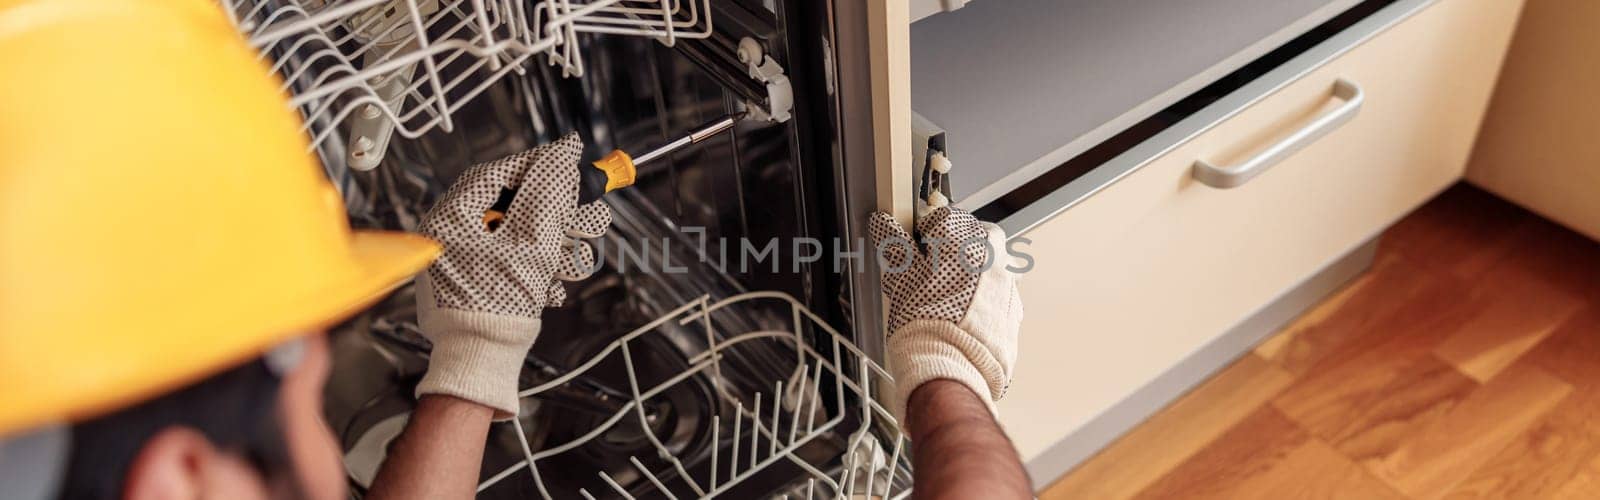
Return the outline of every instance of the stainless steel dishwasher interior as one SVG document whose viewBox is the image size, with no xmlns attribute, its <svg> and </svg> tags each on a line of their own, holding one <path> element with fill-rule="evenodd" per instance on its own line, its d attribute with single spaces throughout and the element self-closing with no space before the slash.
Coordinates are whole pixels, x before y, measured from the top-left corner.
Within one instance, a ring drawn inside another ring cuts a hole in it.
<svg viewBox="0 0 1600 500">
<path fill-rule="evenodd" d="M 703 226 L 706 238 L 765 240 L 816 235 L 817 199 L 805 193 L 808 173 L 798 150 L 801 116 L 786 123 L 744 122 L 728 133 L 648 165 L 635 186 L 606 196 L 616 220 L 601 249 L 608 263 L 593 279 L 569 286 L 569 305 L 545 311 L 543 332 L 528 358 L 521 387 L 535 385 L 587 359 L 616 337 L 702 295 L 725 297 L 745 290 L 777 290 L 791 294 L 817 310 L 838 310 L 842 294 L 819 283 L 806 263 L 795 272 L 789 255 L 781 251 L 776 271 L 767 265 L 721 270 L 700 261 L 695 234 L 680 229 Z M 534 147 L 575 129 L 587 140 L 586 162 L 613 148 L 636 149 L 653 146 L 704 121 L 732 112 L 740 106 L 740 98 L 673 49 L 646 39 L 592 36 L 583 42 L 589 72 L 582 79 L 562 78 L 558 71 L 535 62 L 526 76 L 509 77 L 457 112 L 454 132 L 434 130 L 418 140 L 394 140 L 379 168 L 363 172 L 344 168 L 340 151 L 319 150 L 331 176 L 345 195 L 353 225 L 412 230 L 430 203 L 468 166 Z M 333 332 L 335 367 L 326 395 L 326 414 L 347 453 L 399 430 L 397 419 L 414 405 L 410 392 L 426 368 L 427 341 L 418 334 L 409 285 Z M 555 499 L 577 497 L 576 491 L 610 492 L 594 472 L 607 469 L 625 489 L 643 492 L 651 489 L 626 461 L 635 456 L 664 479 L 675 472 L 658 460 L 643 433 L 652 432 L 680 456 L 691 457 L 691 472 L 703 467 L 712 447 L 707 420 L 724 401 L 714 397 L 707 380 L 696 380 L 653 399 L 645 410 L 654 427 L 646 430 L 626 419 L 586 445 L 541 464 L 538 471 Z M 524 399 L 522 420 L 531 448 L 565 442 L 594 428 L 624 402 L 627 381 L 621 367 L 608 358 L 596 371 L 542 397 Z M 794 367 L 792 350 L 743 348 L 728 353 L 743 370 L 722 373 L 725 383 L 752 393 L 763 388 L 742 386 L 740 381 L 781 379 Z M 704 348 L 704 335 L 686 330 L 680 335 L 666 335 L 638 364 L 647 377 L 664 379 L 685 369 L 688 354 Z M 521 459 L 517 437 L 507 425 L 494 426 L 482 476 L 494 475 Z M 741 332 L 786 328 L 788 311 L 754 309 L 724 320 L 718 331 Z M 737 498 L 771 495 L 803 475 L 801 469 L 785 463 L 727 496 Z M 481 498 L 538 498 L 533 482 L 525 475 L 504 480 L 479 493 Z M 814 463 L 837 464 L 846 436 L 819 443 L 802 452 Z M 620 271 L 615 264 L 621 247 L 646 248 L 646 265 Z M 375 462 L 347 462 L 357 496 Z M 687 272 L 663 274 L 663 257 Z"/>
</svg>

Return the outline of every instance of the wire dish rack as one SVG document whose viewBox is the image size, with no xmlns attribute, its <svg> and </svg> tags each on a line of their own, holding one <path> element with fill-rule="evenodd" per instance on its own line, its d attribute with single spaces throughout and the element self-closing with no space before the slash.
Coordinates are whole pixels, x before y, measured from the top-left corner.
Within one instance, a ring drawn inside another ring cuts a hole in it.
<svg viewBox="0 0 1600 500">
<path fill-rule="evenodd" d="M 737 490 L 745 481 L 782 466 L 804 471 L 799 477 L 784 481 L 786 488 L 769 496 L 789 498 L 907 498 L 910 494 L 909 442 L 890 413 L 871 396 L 877 388 L 893 382 L 886 371 L 794 298 L 779 292 L 750 292 L 714 302 L 704 296 L 620 337 L 567 374 L 519 392 L 522 398 L 533 398 L 557 388 L 608 360 L 618 357 L 626 368 L 628 401 L 593 429 L 565 443 L 545 443 L 541 450 L 533 450 L 521 420 L 511 420 L 521 445 L 522 459 L 480 483 L 480 492 L 500 482 L 530 478 L 543 498 L 553 498 L 539 465 L 598 439 L 627 418 L 645 432 L 657 456 L 643 458 L 657 465 L 648 466 L 637 456 L 628 457 L 628 470 L 596 470 L 605 490 L 578 489 L 582 498 L 688 498 L 745 497 L 752 492 Z M 690 380 L 710 380 L 721 407 L 732 411 L 710 418 L 710 457 L 681 457 L 653 434 L 652 399 Z M 635 371 L 635 360 L 648 345 L 644 343 L 667 327 L 695 327 L 702 329 L 709 347 L 688 358 L 688 369 L 660 381 L 646 381 Z M 714 315 L 759 301 L 778 301 L 790 307 L 792 331 L 758 331 L 729 335 L 714 331 Z M 725 373 L 753 368 L 733 365 L 728 352 L 750 347 L 778 347 L 793 353 L 792 365 L 782 367 L 791 375 L 773 380 L 752 381 Z M 818 440 L 848 432 L 841 454 L 803 453 Z M 625 488 L 614 478 L 620 474 L 644 477 L 647 491 Z M 731 380 L 763 387 L 753 392 L 732 386 Z"/>
<path fill-rule="evenodd" d="M 527 485 L 542 498 L 906 498 L 910 493 L 909 444 L 893 417 L 873 397 L 892 380 L 884 369 L 796 299 L 780 292 L 754 292 L 716 300 L 700 296 L 620 336 L 574 355 L 578 362 L 523 383 L 524 418 L 495 428 L 500 435 L 510 426 L 520 457 L 494 463 L 479 487 L 480 495 Z M 525 74 L 536 55 L 568 78 L 584 75 L 583 33 L 651 38 L 670 46 L 682 40 L 708 38 L 714 33 L 710 0 L 220 0 L 236 26 L 280 78 L 314 148 L 330 171 L 376 168 L 395 134 L 408 139 L 457 128 L 460 110 L 512 74 Z M 345 457 L 356 483 L 367 485 L 390 440 L 404 427 L 404 414 L 383 419 Z M 782 70 L 765 55 L 744 61 L 767 85 L 782 77 Z M 754 308 L 787 310 L 789 317 L 752 328 L 743 314 Z M 667 419 L 693 428 L 693 447 L 673 440 L 682 429 L 661 429 Z M 613 453 L 624 439 L 631 447 L 615 459 L 594 456 L 599 449 Z M 584 481 L 570 481 L 574 463 L 587 464 Z M 689 345 L 682 342 L 685 331 L 704 338 Z M 565 411 L 559 404 L 586 405 L 583 412 Z M 664 309 L 692 294 L 662 301 Z"/>
<path fill-rule="evenodd" d="M 525 73 L 527 62 L 539 53 L 566 76 L 582 76 L 584 65 L 579 37 L 583 33 L 646 37 L 671 46 L 681 39 L 704 39 L 714 32 L 709 0 L 457 0 L 220 0 L 237 28 L 271 63 L 271 71 L 280 76 L 295 108 L 301 111 L 313 149 L 341 151 L 348 166 L 362 171 L 377 166 L 393 133 L 412 139 L 434 129 L 453 130 L 452 113 L 509 73 Z M 348 120 L 348 133 L 336 149 L 325 146 Z"/>
</svg>

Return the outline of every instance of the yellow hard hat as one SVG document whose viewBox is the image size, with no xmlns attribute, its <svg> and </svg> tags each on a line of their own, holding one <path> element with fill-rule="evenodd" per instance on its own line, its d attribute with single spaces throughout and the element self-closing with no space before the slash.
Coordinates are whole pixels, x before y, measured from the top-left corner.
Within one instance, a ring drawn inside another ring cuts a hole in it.
<svg viewBox="0 0 1600 500">
<path fill-rule="evenodd" d="M 278 82 L 212 2 L 160 0 L 0 0 L 0 436 L 41 424 L 79 420 L 163 394 L 245 360 L 295 336 L 332 324 L 377 300 L 426 265 L 439 252 L 436 243 L 412 234 L 350 230 L 340 197 L 308 152 L 306 137 Z"/>
</svg>

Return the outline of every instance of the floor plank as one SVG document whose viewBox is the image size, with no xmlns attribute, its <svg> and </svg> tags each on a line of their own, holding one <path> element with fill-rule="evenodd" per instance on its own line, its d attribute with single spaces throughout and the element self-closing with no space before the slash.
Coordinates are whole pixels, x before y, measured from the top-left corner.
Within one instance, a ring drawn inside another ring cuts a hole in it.
<svg viewBox="0 0 1600 500">
<path fill-rule="evenodd" d="M 1271 407 L 1262 407 L 1240 421 L 1231 430 L 1219 437 L 1186 461 L 1137 494 L 1134 498 L 1145 499 L 1237 499 L 1242 491 L 1280 465 L 1312 438 Z"/>
<path fill-rule="evenodd" d="M 1394 280 L 1390 278 L 1406 274 L 1395 269 L 1410 265 L 1397 256 L 1383 255 L 1376 259 L 1371 272 L 1363 274 L 1299 317 L 1276 334 L 1256 347 L 1253 353 L 1296 373 L 1302 373 L 1353 338 L 1371 330 L 1370 325 L 1381 320 L 1403 304 L 1397 301 L 1379 301 L 1383 297 L 1391 295 L 1409 296 L 1422 292 L 1427 283 L 1420 280 Z"/>
<path fill-rule="evenodd" d="M 1513 258 L 1497 265 L 1472 284 L 1476 302 L 1480 304 L 1472 318 L 1459 328 L 1434 352 L 1453 364 L 1464 373 L 1480 381 L 1487 381 L 1537 344 L 1586 305 L 1585 298 L 1570 290 L 1552 284 Z"/>
<path fill-rule="evenodd" d="M 1320 439 L 1312 438 L 1293 451 L 1281 463 L 1250 481 L 1239 484 L 1228 498 L 1240 498 L 1270 500 L 1293 499 L 1313 500 L 1326 499 L 1372 500 L 1401 499 L 1407 498 L 1371 475 L 1364 469 Z"/>
<path fill-rule="evenodd" d="M 1353 460 L 1363 460 L 1393 453 L 1415 432 L 1446 414 L 1478 387 L 1477 383 L 1461 374 L 1452 367 L 1430 356 L 1423 356 L 1401 370 L 1385 385 L 1373 391 L 1340 401 L 1341 405 L 1330 405 L 1318 409 L 1320 413 L 1300 414 L 1293 418 L 1314 434 L 1322 438 Z M 1296 408 L 1285 403 L 1278 408 Z"/>
<path fill-rule="evenodd" d="M 1468 185 L 1450 189 L 1385 232 L 1374 267 L 1306 313 L 1233 366 L 1142 425 L 1045 491 L 1041 498 L 1312 498 L 1600 498 L 1600 245 Z"/>
<path fill-rule="evenodd" d="M 1569 383 L 1580 391 L 1588 393 L 1600 393 L 1600 303 L 1595 303 L 1572 317 L 1538 346 L 1526 355 L 1529 362 L 1542 368 Z"/>
<path fill-rule="evenodd" d="M 1413 261 L 1467 280 L 1475 279 L 1513 250 L 1519 241 L 1515 233 L 1537 217 L 1469 184 L 1461 183 L 1450 188 L 1431 201 L 1398 222 L 1385 233 L 1380 247 L 1385 253 L 1402 255 Z"/>
<path fill-rule="evenodd" d="M 1233 431 L 1212 443 L 1190 460 L 1139 495 L 1140 499 L 1257 499 L 1268 500 L 1291 499 L 1358 499 L 1367 500 L 1400 499 L 1405 498 L 1321 440 L 1305 434 L 1272 408 L 1263 408 L 1242 422 Z"/>
<path fill-rule="evenodd" d="M 1402 294 L 1398 305 L 1378 304 L 1360 306 L 1355 298 L 1346 303 L 1362 309 L 1338 313 L 1338 317 L 1363 316 L 1360 320 L 1331 319 L 1320 324 L 1331 325 L 1329 333 L 1353 329 L 1359 334 L 1347 334 L 1342 343 L 1323 342 L 1313 364 L 1308 358 L 1295 361 L 1306 373 L 1270 403 L 1290 419 L 1336 447 L 1373 454 L 1382 450 L 1382 437 L 1404 432 L 1408 427 L 1450 408 L 1476 384 L 1430 354 L 1452 331 L 1475 313 L 1471 295 L 1460 280 L 1397 260 L 1373 270 L 1373 282 L 1387 285 L 1372 287 L 1371 294 L 1382 297 L 1387 291 Z"/>
<path fill-rule="evenodd" d="M 1337 363 L 1346 358 L 1363 355 L 1375 347 L 1399 339 L 1406 343 L 1407 353 L 1414 354 L 1430 351 L 1443 338 L 1443 333 L 1466 321 L 1474 311 L 1468 306 L 1472 296 L 1466 283 L 1453 277 L 1428 270 L 1397 255 L 1386 254 L 1380 256 L 1371 271 L 1348 287 L 1337 302 L 1324 304 L 1291 324 L 1255 352 L 1296 375 L 1307 374 L 1323 363 Z"/>
<path fill-rule="evenodd" d="M 1368 470 L 1412 498 L 1423 499 L 1441 496 L 1463 480 L 1562 401 L 1571 391 L 1571 386 L 1541 369 L 1524 365 L 1514 365 L 1476 390 L 1448 412 L 1405 438 L 1404 442 L 1390 454 L 1362 461 Z"/>
<path fill-rule="evenodd" d="M 1579 478 L 1591 460 L 1600 455 L 1600 398 L 1589 394 L 1575 393 L 1569 396 L 1540 422 L 1514 440 L 1505 448 L 1488 460 L 1445 498 L 1454 499 L 1549 498 L 1558 494 L 1569 483 Z M 1590 491 L 1591 498 L 1599 492 Z"/>
<path fill-rule="evenodd" d="M 1128 498 L 1159 478 L 1161 474 L 1185 460 L 1289 384 L 1292 378 L 1288 373 L 1267 362 L 1253 356 L 1246 356 L 1197 389 L 1163 410 L 1088 462 L 1077 471 L 1047 488 L 1039 497 L 1044 500 L 1093 498 L 1102 499 Z"/>
<path fill-rule="evenodd" d="M 1592 459 L 1557 491 L 1551 498 L 1561 500 L 1592 500 L 1600 490 L 1600 456 Z"/>
<path fill-rule="evenodd" d="M 1520 361 L 1539 366 L 1575 388 L 1565 401 L 1537 424 L 1488 461 L 1447 497 L 1454 499 L 1481 498 L 1594 498 L 1600 490 L 1600 308 L 1590 308 L 1575 315 L 1558 328 L 1549 338 Z"/>
<path fill-rule="evenodd" d="M 1512 237 L 1520 241 L 1502 259 L 1499 265 L 1513 266 L 1542 280 L 1575 295 L 1583 297 L 1592 303 L 1600 300 L 1600 257 L 1600 242 L 1596 242 L 1547 220 L 1533 219 L 1524 224 Z"/>
</svg>

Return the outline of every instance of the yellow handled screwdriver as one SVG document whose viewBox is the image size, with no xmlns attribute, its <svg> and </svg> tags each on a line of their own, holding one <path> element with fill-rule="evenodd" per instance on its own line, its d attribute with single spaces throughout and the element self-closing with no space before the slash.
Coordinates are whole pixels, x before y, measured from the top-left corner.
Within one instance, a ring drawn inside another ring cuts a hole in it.
<svg viewBox="0 0 1600 500">
<path fill-rule="evenodd" d="M 611 152 L 589 165 L 580 165 L 580 186 L 578 204 L 586 204 L 597 200 L 606 193 L 633 185 L 636 180 L 638 166 L 647 163 L 686 146 L 702 142 L 732 128 L 746 113 L 740 112 L 703 124 L 690 132 L 661 146 L 635 157 L 619 149 Z M 502 190 L 498 199 L 484 215 L 483 221 L 492 231 L 502 222 L 515 196 L 515 190 L 507 188 Z"/>
</svg>

